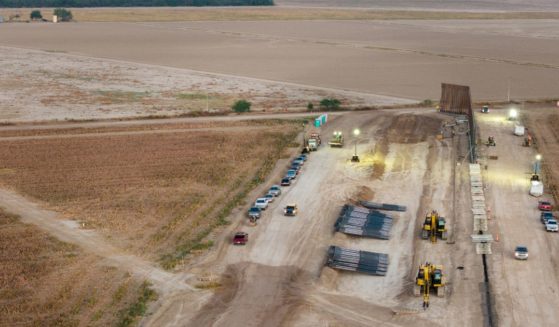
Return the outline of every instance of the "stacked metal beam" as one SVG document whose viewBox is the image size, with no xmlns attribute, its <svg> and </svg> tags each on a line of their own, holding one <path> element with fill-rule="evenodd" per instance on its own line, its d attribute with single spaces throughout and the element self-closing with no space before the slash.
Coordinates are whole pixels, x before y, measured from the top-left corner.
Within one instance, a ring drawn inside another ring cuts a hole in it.
<svg viewBox="0 0 559 327">
<path fill-rule="evenodd" d="M 335 230 L 346 234 L 383 239 L 390 239 L 390 230 L 393 224 L 393 218 L 381 212 L 367 209 L 367 208 L 345 205 L 342 209 L 340 215 L 335 224 Z"/>
<path fill-rule="evenodd" d="M 407 208 L 404 206 L 394 204 L 378 203 L 367 201 L 360 201 L 360 204 L 365 207 L 369 209 L 383 210 L 388 211 L 398 211 L 405 212 Z"/>
<path fill-rule="evenodd" d="M 343 270 L 361 272 L 371 275 L 382 276 L 386 275 L 389 263 L 388 256 L 387 254 L 363 251 L 342 248 L 335 246 L 330 246 L 328 253 L 328 258 L 327 265 L 332 268 Z"/>
</svg>

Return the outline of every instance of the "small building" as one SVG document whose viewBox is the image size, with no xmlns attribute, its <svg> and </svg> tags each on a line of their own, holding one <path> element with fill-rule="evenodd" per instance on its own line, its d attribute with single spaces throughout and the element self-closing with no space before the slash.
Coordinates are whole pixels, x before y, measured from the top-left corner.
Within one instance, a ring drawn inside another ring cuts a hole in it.
<svg viewBox="0 0 559 327">
<path fill-rule="evenodd" d="M 54 17 L 52 19 L 53 23 L 58 23 L 58 19 L 57 15 L 56 15 L 51 16 Z"/>
</svg>

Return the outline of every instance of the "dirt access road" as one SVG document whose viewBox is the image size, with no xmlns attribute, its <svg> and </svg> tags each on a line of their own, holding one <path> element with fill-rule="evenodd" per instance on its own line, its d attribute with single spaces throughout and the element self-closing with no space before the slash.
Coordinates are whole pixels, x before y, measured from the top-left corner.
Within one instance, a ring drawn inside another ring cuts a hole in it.
<svg viewBox="0 0 559 327">
<path fill-rule="evenodd" d="M 506 120 L 507 110 L 494 110 L 489 115 L 477 115 L 482 141 L 489 136 L 495 136 L 497 146 L 482 149 L 483 156 L 482 161 L 488 168 L 484 173 L 486 203 L 491 207 L 493 219 L 490 223 L 490 231 L 501 240 L 493 245 L 493 253 L 489 259 L 490 282 L 497 313 L 497 324 L 503 326 L 552 326 L 559 320 L 559 314 L 555 305 L 559 300 L 559 281 L 557 275 L 559 264 L 559 239 L 557 233 L 546 233 L 540 219 L 540 213 L 537 207 L 538 199 L 529 195 L 529 180 L 536 154 L 535 149 L 521 146 L 523 138 L 513 135 L 514 123 Z M 514 248 L 518 245 L 527 245 L 530 257 L 528 261 L 518 261 L 514 259 Z M 498 160 L 488 160 L 486 156 L 497 156 Z"/>
<path fill-rule="evenodd" d="M 452 197 L 454 155 L 453 140 L 436 141 L 434 136 L 445 116 L 429 113 L 422 115 L 404 111 L 376 111 L 348 113 L 330 120 L 321 133 L 327 138 L 333 130 L 342 130 L 347 136 L 357 126 L 362 132 L 357 151 L 363 160 L 357 165 L 348 161 L 353 151 L 351 136 L 345 148 L 335 149 L 325 146 L 311 154 L 300 175 L 292 186 L 283 189 L 283 193 L 266 211 L 256 227 L 245 225 L 244 211 L 239 214 L 229 232 L 241 230 L 249 233 L 250 241 L 246 247 L 232 247 L 228 237 L 195 268 L 200 275 L 220 275 L 223 286 L 212 294 L 207 291 L 163 302 L 157 311 L 144 321 L 145 325 L 280 326 L 327 326 L 331 325 L 358 326 L 382 325 L 393 326 L 418 326 L 437 325 L 444 321 L 445 325 L 462 326 L 467 319 L 472 327 L 483 325 L 483 307 L 478 285 L 482 278 L 481 260 L 476 254 L 469 238 L 471 231 L 470 219 L 466 219 L 469 207 L 463 203 L 456 211 L 461 213 L 454 216 Z M 342 205 L 358 197 L 407 205 L 408 212 L 397 214 L 390 241 L 355 238 L 333 233 L 332 227 Z M 323 266 L 328 245 L 389 253 L 391 263 L 386 277 L 375 277 L 334 271 Z M 411 296 L 411 288 L 417 265 L 426 260 L 445 265 L 449 282 L 447 298 L 432 297 L 431 310 L 421 311 L 421 299 Z M 437 208 L 451 222 L 459 216 L 460 223 L 453 224 L 455 244 L 440 242 L 435 244 L 419 239 L 419 229 L 426 211 Z M 283 217 L 282 208 L 289 203 L 298 203 L 300 210 L 298 217 Z M 394 315 L 394 312 L 413 313 L 409 315 Z M 456 272 L 456 266 L 462 266 L 466 269 Z"/>
<path fill-rule="evenodd" d="M 122 268 L 141 280 L 150 280 L 158 292 L 165 295 L 174 292 L 191 289 L 193 288 L 184 282 L 192 276 L 188 274 L 172 274 L 163 270 L 152 263 L 133 255 L 128 254 L 112 245 L 102 236 L 93 230 L 84 229 L 74 220 L 62 219 L 58 213 L 43 208 L 19 195 L 7 190 L 0 189 L 0 206 L 9 212 L 20 216 L 22 222 L 36 225 L 61 241 L 77 245 L 88 252 L 95 254 L 105 259 L 105 264 Z"/>
</svg>

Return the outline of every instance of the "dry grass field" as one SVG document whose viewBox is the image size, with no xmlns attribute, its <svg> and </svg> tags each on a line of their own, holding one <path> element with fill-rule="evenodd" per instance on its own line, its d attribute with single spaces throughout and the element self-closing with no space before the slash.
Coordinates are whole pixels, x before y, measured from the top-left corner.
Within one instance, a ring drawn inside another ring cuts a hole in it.
<svg viewBox="0 0 559 327">
<path fill-rule="evenodd" d="M 84 223 L 86 227 L 101 230 L 120 246 L 157 259 L 162 256 L 163 267 L 172 268 L 194 249 L 199 249 L 212 245 L 203 239 L 216 227 L 227 223 L 226 218 L 233 208 L 240 204 L 249 190 L 262 180 L 293 141 L 301 125 L 294 122 L 269 121 L 255 123 L 251 126 L 221 124 L 213 129 L 199 130 L 180 129 L 180 125 L 169 133 L 165 126 L 159 132 L 152 127 L 145 128 L 145 133 L 137 133 L 138 127 L 130 134 L 112 134 L 110 129 L 105 133 L 89 134 L 85 137 L 73 137 L 69 134 L 53 138 L 49 135 L 39 135 L 17 140 L 3 139 L 0 154 L 4 159 L 0 171 L 0 181 L 2 185 L 47 203 L 69 217 Z"/>
<path fill-rule="evenodd" d="M 71 55 L 54 50 L 49 46 L 41 51 L 0 47 L 0 62 L 2 66 L 0 77 L 0 121 L 5 122 L 57 120 L 75 120 L 104 119 L 155 116 L 190 116 L 224 114 L 231 112 L 231 106 L 237 99 L 245 99 L 251 102 L 253 111 L 268 112 L 304 110 L 309 102 L 317 104 L 323 97 L 335 97 L 341 100 L 344 106 L 353 106 L 406 104 L 412 101 L 361 93 L 330 90 L 313 87 L 198 72 L 182 69 Z M 52 25 L 29 24 L 28 27 L 47 27 Z"/>
<path fill-rule="evenodd" d="M 133 279 L 125 272 L 114 268 L 104 267 L 99 264 L 99 258 L 85 253 L 76 246 L 61 242 L 34 226 L 20 223 L 17 217 L 0 210 L 0 287 L 0 326 L 102 326 L 117 325 L 126 326 L 134 321 L 136 314 L 145 309 L 137 300 L 143 296 L 142 292 L 147 292 L 149 299 L 153 299 L 153 295 L 146 286 Z"/>
</svg>

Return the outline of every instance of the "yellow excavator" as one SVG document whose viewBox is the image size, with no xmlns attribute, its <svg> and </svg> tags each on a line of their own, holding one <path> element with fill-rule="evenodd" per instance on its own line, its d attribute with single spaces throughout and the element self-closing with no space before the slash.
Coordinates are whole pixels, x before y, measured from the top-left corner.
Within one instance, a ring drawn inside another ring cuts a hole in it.
<svg viewBox="0 0 559 327">
<path fill-rule="evenodd" d="M 417 296 L 423 295 L 423 308 L 426 309 L 429 307 L 429 298 L 431 290 L 434 289 L 438 297 L 444 297 L 445 293 L 445 282 L 443 274 L 443 267 L 440 265 L 435 265 L 428 262 L 421 266 L 420 264 L 414 287 L 414 295 Z"/>
<path fill-rule="evenodd" d="M 437 211 L 433 210 L 431 213 L 426 216 L 422 229 L 422 233 L 421 235 L 423 239 L 430 239 L 435 244 L 439 236 L 442 240 L 447 240 L 447 233 L 446 222 L 444 218 L 439 215 Z"/>
</svg>

